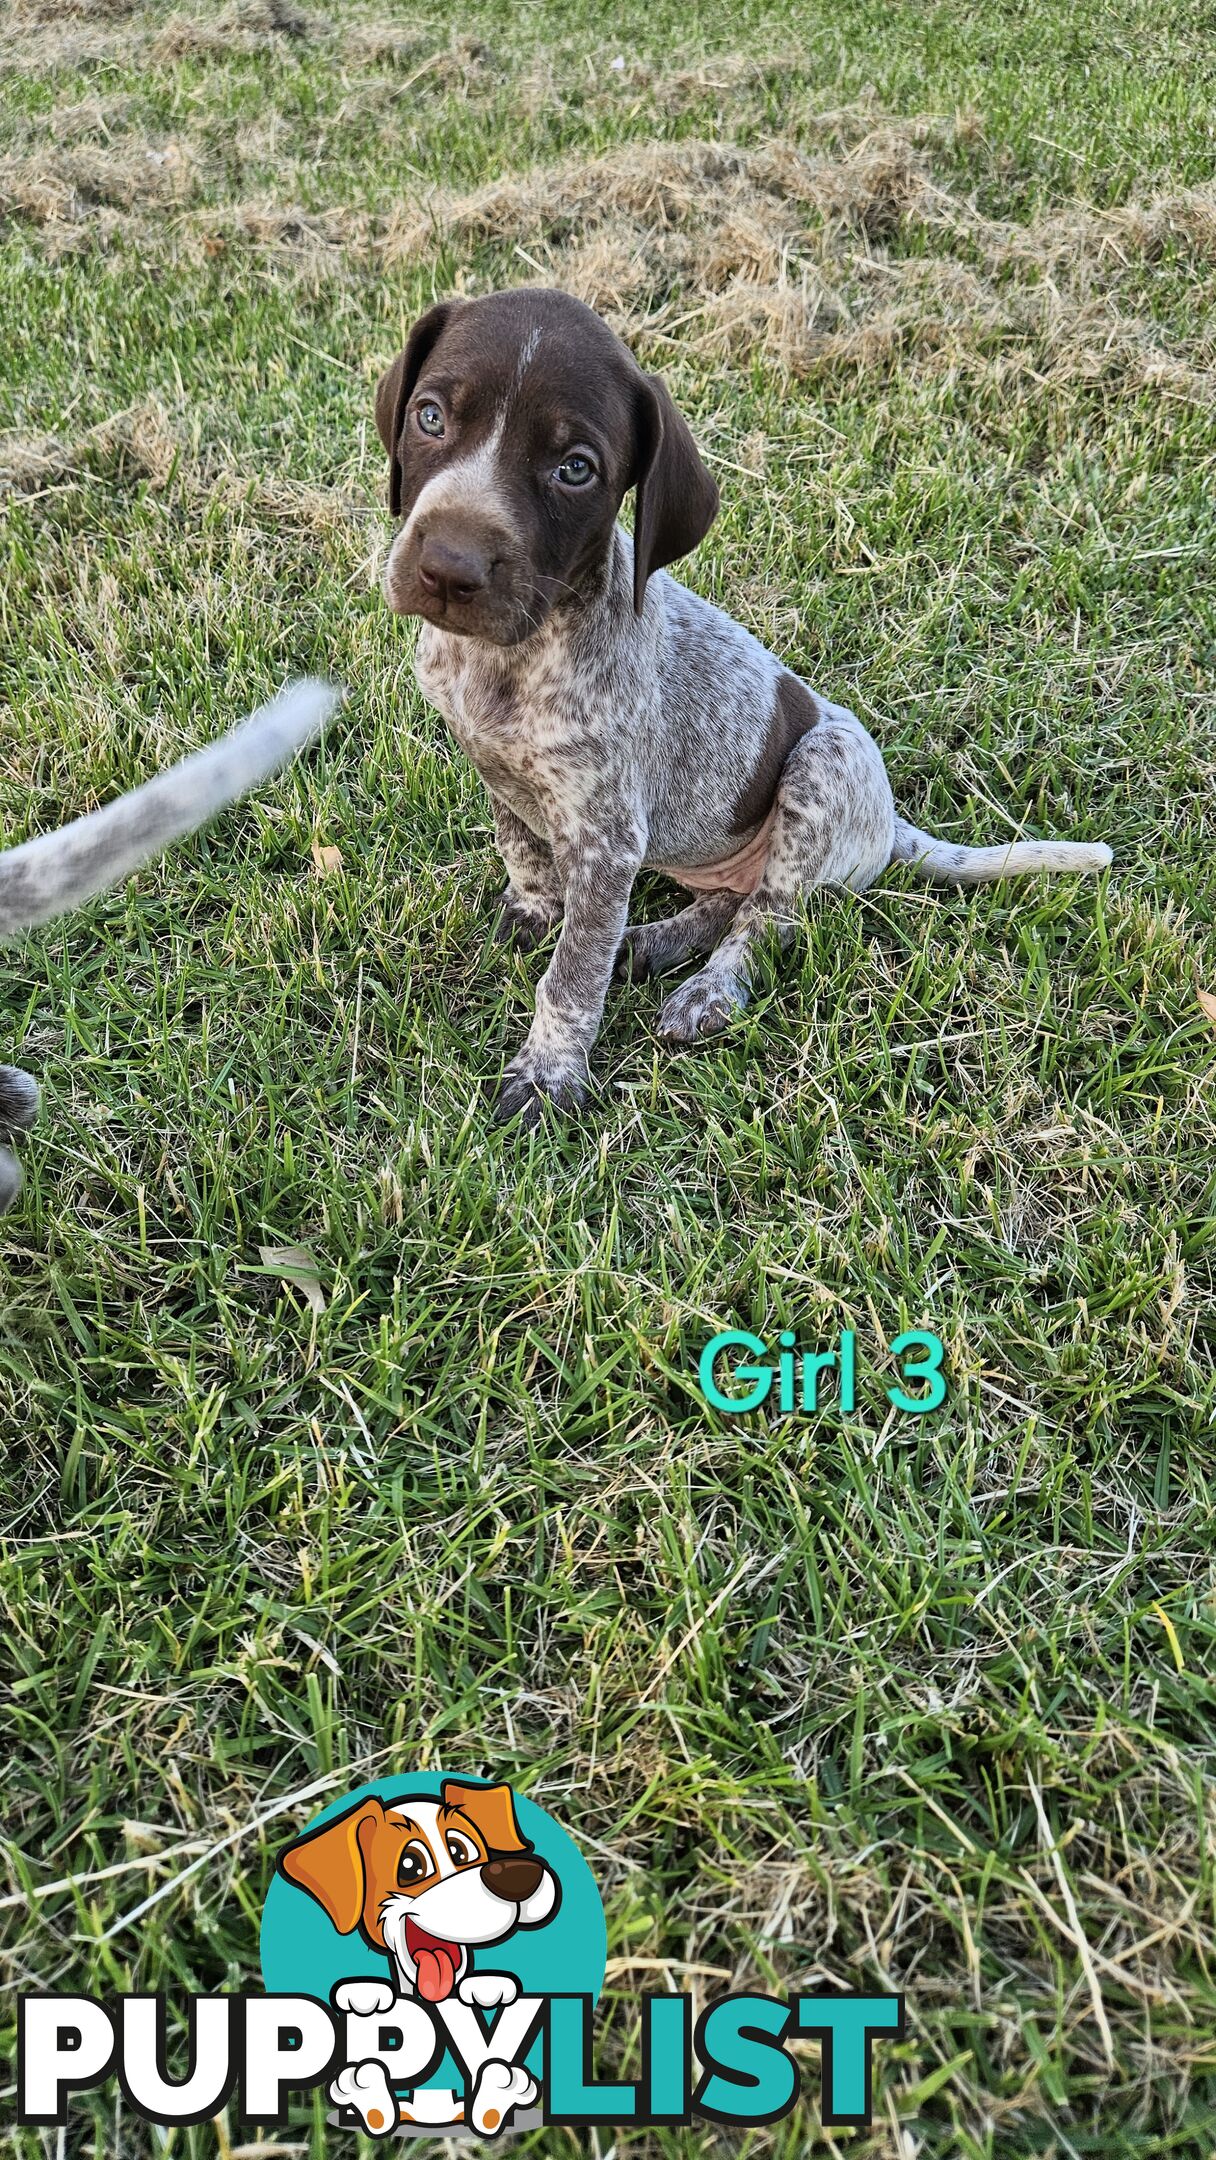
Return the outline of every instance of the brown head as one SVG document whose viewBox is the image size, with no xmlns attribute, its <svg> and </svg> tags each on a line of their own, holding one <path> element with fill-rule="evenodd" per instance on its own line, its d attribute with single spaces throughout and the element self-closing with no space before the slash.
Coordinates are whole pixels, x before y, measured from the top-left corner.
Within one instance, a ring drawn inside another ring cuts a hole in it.
<svg viewBox="0 0 1216 2160">
<path fill-rule="evenodd" d="M 389 606 L 450 630 L 502 645 L 518 643 L 539 628 L 553 608 L 594 590 L 606 559 L 617 514 L 627 490 L 636 488 L 634 606 L 640 612 L 649 575 L 697 546 L 716 516 L 719 493 L 664 385 L 644 370 L 593 309 L 557 290 L 522 288 L 468 301 L 440 301 L 416 322 L 403 352 L 381 379 L 376 394 L 376 424 L 390 459 L 389 507 L 403 522 L 390 553 L 383 584 Z"/>
<path fill-rule="evenodd" d="M 471 1946 L 501 1940 L 516 1927 L 540 1925 L 556 1911 L 560 1895 L 555 1876 L 519 1832 L 511 1790 L 507 1785 L 473 1786 L 445 1779 L 439 1800 L 408 1797 L 388 1803 L 373 1795 L 293 1842 L 280 1856 L 279 1868 L 286 1878 L 320 1903 L 339 1934 L 361 1933 L 372 1946 L 391 1954 L 427 1998 L 440 2001 L 461 1974 Z"/>
</svg>

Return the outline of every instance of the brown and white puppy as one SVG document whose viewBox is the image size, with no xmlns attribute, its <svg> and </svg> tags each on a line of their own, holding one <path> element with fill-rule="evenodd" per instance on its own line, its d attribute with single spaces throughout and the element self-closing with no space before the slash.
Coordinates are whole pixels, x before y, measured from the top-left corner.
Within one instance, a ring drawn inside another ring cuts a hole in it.
<svg viewBox="0 0 1216 2160">
<path fill-rule="evenodd" d="M 634 972 L 659 972 L 699 953 L 712 957 L 662 1005 L 659 1031 L 676 1043 L 718 1031 L 745 1001 L 758 940 L 770 928 L 788 939 L 802 898 L 818 885 L 864 888 L 894 861 L 935 882 L 966 884 L 1037 870 L 1100 870 L 1112 859 L 1106 846 L 1021 842 L 981 849 L 944 844 L 897 817 L 881 753 L 854 714 L 809 688 L 730 617 L 666 575 L 663 567 L 694 549 L 715 519 L 719 493 L 669 395 L 590 308 L 558 291 L 525 288 L 431 307 L 377 387 L 376 422 L 390 460 L 390 508 L 401 520 L 383 576 L 389 607 L 424 620 L 415 662 L 419 682 L 477 768 L 492 798 L 497 841 L 508 873 L 501 926 L 528 943 L 563 923 L 552 960 L 538 986 L 534 1024 L 504 1078 L 499 1115 L 536 1121 L 542 1102 L 578 1104 L 613 969 L 627 953 Z M 630 929 L 626 918 L 633 881 L 642 867 L 663 871 L 696 895 L 673 919 Z M 636 490 L 633 540 L 615 522 L 629 489 Z"/>
<path fill-rule="evenodd" d="M 361 1981 L 342 1983 L 335 1992 L 335 2007 L 355 2017 L 385 2015 L 399 1996 L 417 1996 L 436 2006 L 455 1996 L 464 2005 L 495 2009 L 516 1999 L 514 1976 L 470 1971 L 470 1951 L 501 1943 L 518 1929 L 537 1928 L 553 1918 L 561 1902 L 558 1878 L 520 1833 L 509 1785 L 473 1786 L 445 1778 L 439 1800 L 409 1796 L 388 1804 L 373 1795 L 290 1844 L 279 1858 L 280 1873 L 319 1902 L 340 1935 L 358 1934 L 390 1961 L 392 1985 Z M 401 2101 L 376 2062 L 348 2066 L 330 2086 L 330 2098 L 342 2109 L 354 2108 L 371 2134 L 385 2136 L 401 2122 L 443 2124 L 467 2119 L 480 2133 L 492 2135 L 536 2096 L 535 2083 L 525 2071 L 492 2055 L 479 2068 L 467 2109 L 447 2089 L 417 2091 Z"/>
</svg>

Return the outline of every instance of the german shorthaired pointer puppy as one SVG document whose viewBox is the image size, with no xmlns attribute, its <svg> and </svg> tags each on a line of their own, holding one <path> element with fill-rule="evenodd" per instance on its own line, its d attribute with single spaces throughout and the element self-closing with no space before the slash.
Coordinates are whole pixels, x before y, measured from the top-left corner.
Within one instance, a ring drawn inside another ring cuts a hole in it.
<svg viewBox="0 0 1216 2160">
<path fill-rule="evenodd" d="M 173 841 L 187 835 L 276 770 L 316 733 L 337 702 L 339 693 L 319 681 L 297 681 L 232 732 L 128 794 L 65 827 L 0 854 L 0 940 L 10 940 L 25 930 L 50 920 L 123 879 Z M 40 1100 L 36 1081 L 20 1068 L 0 1064 L 0 1213 L 13 1202 L 22 1180 L 16 1157 L 4 1143 L 33 1124 Z"/>
<path fill-rule="evenodd" d="M 716 516 L 719 494 L 672 399 L 591 309 L 559 291 L 526 288 L 430 307 L 377 387 L 375 419 L 391 463 L 390 510 L 400 519 L 382 582 L 391 609 L 424 619 L 415 661 L 418 681 L 478 770 L 492 798 L 497 843 L 508 873 L 501 927 L 529 944 L 563 924 L 525 1043 L 506 1069 L 498 1114 L 536 1122 L 545 1097 L 564 1109 L 580 1103 L 609 984 L 620 960 L 642 974 L 710 956 L 661 1006 L 659 1031 L 677 1044 L 719 1031 L 744 1003 L 758 938 L 771 927 L 787 940 L 804 896 L 820 884 L 862 890 L 894 861 L 932 881 L 965 885 L 1033 870 L 1098 871 L 1112 860 L 1106 845 L 1015 843 L 975 849 L 941 843 L 897 817 L 880 751 L 854 714 L 810 688 L 724 613 L 663 572 L 700 543 Z M 661 870 L 696 897 L 669 921 L 628 927 L 630 891 L 640 869 Z M 615 522 L 628 489 L 636 489 L 633 541 Z"/>
</svg>

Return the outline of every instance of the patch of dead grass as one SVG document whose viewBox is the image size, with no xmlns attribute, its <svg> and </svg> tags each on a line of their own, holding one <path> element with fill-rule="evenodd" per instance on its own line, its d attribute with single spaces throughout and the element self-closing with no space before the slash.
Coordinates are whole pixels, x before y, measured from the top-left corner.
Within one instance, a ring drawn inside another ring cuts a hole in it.
<svg viewBox="0 0 1216 2160">
<path fill-rule="evenodd" d="M 51 137 L 59 144 L 72 144 L 95 137 L 107 141 L 126 130 L 135 101 L 131 95 L 118 93 L 103 100 L 95 96 L 56 108 L 50 113 L 47 124 Z"/>
<path fill-rule="evenodd" d="M 1201 337 L 1176 350 L 1146 315 L 1141 291 L 1126 305 L 1125 282 L 1172 247 L 1206 265 L 1216 259 L 1216 187 L 1177 190 L 1106 211 L 1066 202 L 1029 221 L 991 219 L 941 176 L 935 157 L 980 133 L 975 115 L 890 117 L 868 96 L 804 121 L 814 152 L 781 135 L 758 140 L 632 140 L 594 157 L 571 157 L 464 192 L 440 189 L 403 210 L 304 208 L 274 200 L 236 201 L 175 218 L 172 245 L 205 260 L 252 249 L 266 277 L 310 286 L 432 262 L 441 246 L 467 291 L 488 282 L 485 256 L 504 257 L 508 282 L 526 273 L 566 287 L 602 312 L 625 335 L 659 348 L 688 347 L 710 364 L 759 352 L 791 375 L 880 372 L 904 365 L 982 373 L 995 382 L 1028 378 L 1151 385 L 1184 398 L 1208 398 L 1216 356 Z M 189 148 L 114 137 L 102 102 L 89 99 L 57 116 L 55 148 L 0 162 L 0 207 L 40 228 L 46 248 L 59 253 L 127 235 L 155 246 L 157 216 L 190 202 L 198 167 Z M 350 26 L 341 50 L 447 81 L 497 64 L 479 40 L 459 37 L 435 51 L 410 29 L 375 23 Z M 207 24 L 207 36 L 273 38 L 303 34 L 289 0 L 243 0 Z M 665 77 L 689 95 L 773 81 L 778 63 L 735 55 Z M 260 120 L 243 145 L 250 156 L 274 149 Z M 164 33 L 180 43 L 187 17 L 174 17 Z M 501 259 L 488 277 L 504 282 Z"/>
<path fill-rule="evenodd" d="M 197 16 L 181 13 L 171 16 L 151 40 L 150 55 L 157 62 L 171 62 L 185 58 L 225 57 L 272 49 L 285 40 L 305 42 L 320 34 L 324 26 L 289 0 L 231 0 L 213 16 Z"/>
<path fill-rule="evenodd" d="M 354 68 L 385 66 L 407 70 L 414 81 L 470 87 L 495 75 L 501 66 L 493 48 L 476 35 L 455 32 L 446 45 L 436 47 L 433 40 L 400 24 L 374 22 L 350 25 L 342 34 L 341 51 L 346 62 Z M 402 86 L 394 85 L 395 94 Z"/>
<path fill-rule="evenodd" d="M 119 229 L 106 213 L 169 208 L 189 201 L 197 183 L 198 167 L 192 149 L 174 140 L 156 146 L 130 138 L 111 144 L 82 143 L 0 160 L 0 215 L 22 218 L 52 231 L 52 241 L 71 243 L 98 216 L 104 232 Z"/>
<path fill-rule="evenodd" d="M 155 398 L 146 398 L 104 420 L 67 442 L 56 436 L 35 436 L 14 432 L 0 438 L 0 490 L 30 495 L 78 481 L 89 476 L 128 482 L 146 481 L 156 488 L 168 486 L 182 450 L 166 408 Z"/>
<path fill-rule="evenodd" d="M 686 344 L 706 359 L 761 351 L 791 374 L 880 371 L 907 362 L 985 373 L 997 381 L 1042 373 L 1057 381 L 1122 381 L 1206 400 L 1212 393 L 1211 355 L 1166 350 L 1159 327 L 1116 301 L 1121 278 L 1174 243 L 1206 262 L 1216 250 L 1216 189 L 1196 188 L 1107 211 L 1067 205 L 1026 224 L 990 220 L 934 178 L 928 152 L 952 123 L 930 118 L 871 125 L 842 156 L 813 156 L 779 138 L 753 147 L 700 141 L 647 143 L 495 182 L 465 195 L 437 194 L 422 208 L 390 221 L 384 249 L 389 264 L 423 259 L 437 248 L 511 247 L 535 269 L 605 313 L 626 336 Z M 958 253 L 900 253 L 907 240 L 960 249 Z"/>
<path fill-rule="evenodd" d="M 73 18 L 83 22 L 106 23 L 124 19 L 135 13 L 140 0 L 10 0 L 9 19 L 14 26 L 54 24 Z"/>
<path fill-rule="evenodd" d="M 159 493 L 173 486 L 194 503 L 217 503 L 235 515 L 244 511 L 269 524 L 305 530 L 321 538 L 363 527 L 376 514 L 341 489 L 318 487 L 283 474 L 249 475 L 213 458 L 191 456 L 168 408 L 157 398 L 148 396 L 68 440 L 54 435 L 37 436 L 17 431 L 0 437 L 0 491 L 34 497 L 95 480 L 126 486 L 146 484 Z"/>
</svg>

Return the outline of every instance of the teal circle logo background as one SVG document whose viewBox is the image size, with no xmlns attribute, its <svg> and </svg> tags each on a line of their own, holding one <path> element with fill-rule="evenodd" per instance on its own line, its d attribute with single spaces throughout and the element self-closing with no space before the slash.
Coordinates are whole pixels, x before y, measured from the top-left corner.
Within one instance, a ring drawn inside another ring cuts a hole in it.
<svg viewBox="0 0 1216 2160">
<path fill-rule="evenodd" d="M 598 2001 L 606 1972 L 607 1934 L 602 1902 L 592 1873 L 570 1836 L 538 1805 L 511 1789 L 521 1833 L 553 1869 L 562 1893 L 554 1918 L 533 1929 L 518 1929 L 499 1943 L 477 1948 L 469 1970 L 510 1973 L 525 1994 L 584 1993 Z M 328 2002 L 334 1986 L 345 1979 L 390 1979 L 390 1962 L 357 1932 L 340 1935 L 316 1899 L 275 1871 L 264 1905 L 260 1941 L 263 1982 L 269 1993 L 308 1993 Z M 372 1796 L 390 1804 L 408 1796 L 439 1800 L 443 1781 L 463 1774 L 449 1770 L 443 1773 L 396 1776 L 361 1785 L 328 1805 L 305 1826 L 310 1831 Z M 428 2083 L 451 2082 L 442 2066 Z M 473 1777 L 461 1781 L 476 1785 L 490 1781 Z"/>
</svg>

